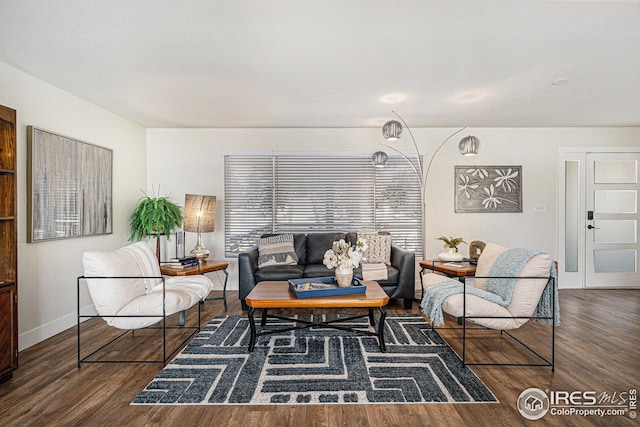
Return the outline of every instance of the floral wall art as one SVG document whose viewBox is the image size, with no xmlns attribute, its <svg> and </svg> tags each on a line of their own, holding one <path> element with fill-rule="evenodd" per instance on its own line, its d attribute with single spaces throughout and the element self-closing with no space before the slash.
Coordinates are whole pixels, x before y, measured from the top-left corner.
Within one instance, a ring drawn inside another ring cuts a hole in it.
<svg viewBox="0 0 640 427">
<path fill-rule="evenodd" d="M 522 212 L 522 166 L 454 166 L 455 178 L 455 213 L 501 213 Z"/>
</svg>

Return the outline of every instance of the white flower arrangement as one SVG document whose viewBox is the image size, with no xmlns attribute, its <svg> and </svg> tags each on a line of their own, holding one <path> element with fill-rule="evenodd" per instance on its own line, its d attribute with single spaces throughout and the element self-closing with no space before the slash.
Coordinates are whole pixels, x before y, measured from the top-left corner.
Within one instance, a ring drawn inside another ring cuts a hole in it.
<svg viewBox="0 0 640 427">
<path fill-rule="evenodd" d="M 348 269 L 357 268 L 363 260 L 362 254 L 368 249 L 368 246 L 365 239 L 358 238 L 355 247 L 352 246 L 343 239 L 333 242 L 332 248 L 326 251 L 324 255 L 323 264 L 329 268 Z"/>
</svg>

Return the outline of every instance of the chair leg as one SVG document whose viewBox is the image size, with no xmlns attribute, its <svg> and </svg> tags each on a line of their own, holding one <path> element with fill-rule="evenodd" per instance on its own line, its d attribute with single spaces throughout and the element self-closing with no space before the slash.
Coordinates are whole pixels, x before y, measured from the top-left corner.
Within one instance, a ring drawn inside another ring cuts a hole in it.
<svg viewBox="0 0 640 427">
<path fill-rule="evenodd" d="M 412 308 L 413 299 L 411 298 L 406 298 L 402 301 L 404 301 L 404 309 L 409 310 Z"/>
<path fill-rule="evenodd" d="M 185 324 L 185 312 L 184 310 L 179 312 L 179 326 L 184 326 Z"/>
</svg>

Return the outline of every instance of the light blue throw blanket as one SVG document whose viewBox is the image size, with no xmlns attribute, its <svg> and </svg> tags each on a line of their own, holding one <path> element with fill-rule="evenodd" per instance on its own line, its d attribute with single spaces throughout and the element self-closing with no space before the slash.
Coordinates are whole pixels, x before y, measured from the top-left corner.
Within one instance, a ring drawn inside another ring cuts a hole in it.
<svg viewBox="0 0 640 427">
<path fill-rule="evenodd" d="M 488 275 L 492 277 L 510 277 L 506 279 L 487 279 L 484 290 L 476 288 L 471 285 L 466 285 L 466 293 L 476 296 L 505 307 L 510 304 L 514 289 L 521 270 L 530 259 L 542 252 L 518 248 L 507 250 L 498 256 L 491 267 Z M 424 296 L 421 304 L 423 311 L 431 320 L 434 325 L 440 325 L 444 323 L 442 311 L 442 303 L 448 296 L 463 292 L 462 283 L 452 279 L 446 279 L 428 289 Z M 559 325 L 559 303 L 557 291 L 557 286 L 552 286 L 551 281 L 545 288 L 536 308 L 532 316 L 537 317 L 551 317 L 553 313 L 553 300 L 555 292 L 555 315 L 556 325 Z M 556 279 L 555 263 L 552 263 L 550 276 Z M 552 319 L 535 319 L 542 323 L 552 324 Z"/>
</svg>

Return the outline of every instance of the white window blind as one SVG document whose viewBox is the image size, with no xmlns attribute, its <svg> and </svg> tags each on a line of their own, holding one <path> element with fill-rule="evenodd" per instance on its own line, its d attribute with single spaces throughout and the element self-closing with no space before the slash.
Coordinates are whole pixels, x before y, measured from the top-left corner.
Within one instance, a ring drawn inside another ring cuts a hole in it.
<svg viewBox="0 0 640 427">
<path fill-rule="evenodd" d="M 374 168 L 371 164 L 369 155 L 330 156 L 326 155 L 242 155 L 225 155 L 225 236 L 226 256 L 232 257 L 254 245 L 259 237 L 265 233 L 343 231 L 361 231 L 370 230 L 387 231 L 392 234 L 394 243 L 413 251 L 418 255 L 422 254 L 421 239 L 422 231 L 420 189 L 416 175 L 410 165 L 402 158 L 390 157 L 386 168 Z"/>
<path fill-rule="evenodd" d="M 399 246 L 414 251 L 417 259 L 422 259 L 422 214 L 421 191 L 417 176 L 414 171 L 404 158 L 390 156 L 384 168 L 375 168 L 375 219 L 376 229 L 380 231 L 389 231 L 392 235 L 392 241 Z"/>
</svg>

